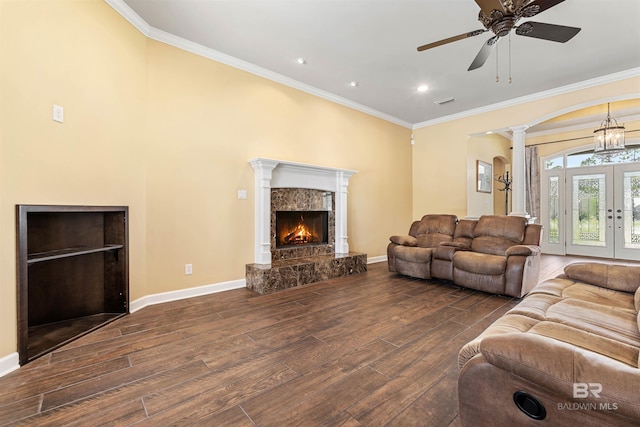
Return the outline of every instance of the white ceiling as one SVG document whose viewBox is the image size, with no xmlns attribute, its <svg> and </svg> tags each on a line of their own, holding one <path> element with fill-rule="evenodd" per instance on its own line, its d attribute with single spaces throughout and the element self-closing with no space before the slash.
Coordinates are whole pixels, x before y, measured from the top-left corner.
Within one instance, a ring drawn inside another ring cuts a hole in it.
<svg viewBox="0 0 640 427">
<path fill-rule="evenodd" d="M 468 72 L 467 68 L 491 32 L 418 53 L 417 46 L 484 27 L 477 19 L 479 6 L 472 0 L 105 0 L 150 36 L 188 49 L 378 116 L 409 127 L 415 127 L 447 117 L 532 95 L 620 73 L 640 75 L 640 0 L 566 0 L 529 20 L 583 28 L 578 35 L 565 44 L 515 35 L 511 37 L 511 69 L 512 83 L 508 84 L 509 66 L 509 38 L 503 38 L 498 45 L 498 68 L 501 82 L 496 83 L 496 58 L 495 51 L 482 68 Z M 454 102 L 438 106 L 433 102 L 450 97 L 456 98 Z M 418 93 L 416 89 L 422 83 L 430 86 L 426 93 Z M 299 56 L 307 61 L 303 66 L 297 63 Z M 358 81 L 356 88 L 349 85 L 352 81 Z"/>
</svg>

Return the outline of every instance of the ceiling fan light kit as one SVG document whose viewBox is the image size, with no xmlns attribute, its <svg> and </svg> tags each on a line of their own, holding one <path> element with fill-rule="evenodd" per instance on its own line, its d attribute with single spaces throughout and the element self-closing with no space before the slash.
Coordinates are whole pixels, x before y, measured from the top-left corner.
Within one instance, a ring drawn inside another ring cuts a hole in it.
<svg viewBox="0 0 640 427">
<path fill-rule="evenodd" d="M 516 35 L 529 37 L 563 43 L 567 42 L 579 32 L 580 28 L 530 21 L 516 25 L 521 18 L 530 18 L 564 1 L 565 0 L 474 0 L 480 9 L 478 18 L 485 28 L 472 31 L 418 47 L 417 51 L 423 51 L 456 41 L 472 37 L 491 31 L 494 35 L 484 43 L 468 69 L 470 71 L 482 67 L 500 38 L 511 34 L 511 30 L 515 29 Z"/>
</svg>

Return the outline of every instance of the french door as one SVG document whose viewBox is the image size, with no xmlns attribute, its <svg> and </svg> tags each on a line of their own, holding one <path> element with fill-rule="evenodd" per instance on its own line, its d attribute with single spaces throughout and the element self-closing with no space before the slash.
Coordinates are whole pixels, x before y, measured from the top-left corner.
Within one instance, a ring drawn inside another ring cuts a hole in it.
<svg viewBox="0 0 640 427">
<path fill-rule="evenodd" d="M 558 209 L 558 218 L 564 210 L 563 222 L 559 218 L 556 224 L 558 234 L 562 233 L 560 225 L 564 225 L 564 237 L 557 239 L 557 243 L 564 239 L 565 254 L 636 260 L 640 260 L 640 163 L 606 165 L 565 169 L 565 186 L 564 209 Z M 560 190 L 556 196 L 560 202 Z"/>
</svg>

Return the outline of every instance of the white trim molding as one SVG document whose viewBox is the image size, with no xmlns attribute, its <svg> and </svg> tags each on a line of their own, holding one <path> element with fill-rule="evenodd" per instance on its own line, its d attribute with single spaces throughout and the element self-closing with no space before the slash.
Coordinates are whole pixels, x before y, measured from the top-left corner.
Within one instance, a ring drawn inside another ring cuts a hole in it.
<svg viewBox="0 0 640 427">
<path fill-rule="evenodd" d="M 145 36 L 155 40 L 227 65 L 241 70 L 327 100 L 401 126 L 410 129 L 413 124 L 383 112 L 339 96 L 269 70 L 231 56 L 153 27 L 142 18 L 123 0 L 104 0 Z"/>
<path fill-rule="evenodd" d="M 528 95 L 462 112 L 414 124 L 412 129 L 417 129 L 473 116 L 480 114 L 523 104 L 564 94 L 626 79 L 636 77 L 640 75 L 640 68 L 634 68 L 628 70 L 596 78 Z M 539 119 L 538 122 L 544 121 Z"/>
<path fill-rule="evenodd" d="M 381 255 L 383 256 L 369 257 L 368 256 L 367 263 L 368 264 L 372 264 L 376 263 L 385 262 L 387 261 L 387 256 L 385 255 Z"/>
<path fill-rule="evenodd" d="M 242 288 L 246 287 L 246 279 L 239 279 L 230 281 L 173 291 L 149 295 L 140 298 L 130 303 L 130 313 L 133 313 L 147 306 L 200 296 L 216 293 L 224 291 Z"/>
<path fill-rule="evenodd" d="M 349 250 L 347 228 L 347 191 L 350 177 L 358 172 L 357 171 L 262 158 L 255 158 L 248 161 L 254 169 L 255 196 L 254 229 L 254 263 L 264 265 L 271 265 L 271 241 L 270 237 L 271 205 L 271 188 L 303 188 L 336 192 L 335 203 L 335 252 L 339 254 L 347 254 Z"/>
<path fill-rule="evenodd" d="M 19 356 L 17 352 L 14 352 L 0 358 L 0 378 L 20 368 L 19 361 Z"/>
</svg>

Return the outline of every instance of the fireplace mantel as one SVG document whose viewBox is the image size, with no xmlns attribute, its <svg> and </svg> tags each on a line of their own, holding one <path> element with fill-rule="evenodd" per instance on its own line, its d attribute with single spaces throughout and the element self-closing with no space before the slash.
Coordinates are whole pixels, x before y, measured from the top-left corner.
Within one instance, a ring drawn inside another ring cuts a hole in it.
<svg viewBox="0 0 640 427">
<path fill-rule="evenodd" d="M 271 188 L 304 188 L 335 192 L 336 196 L 335 203 L 335 250 L 337 254 L 345 254 L 349 253 L 347 229 L 347 191 L 349 180 L 357 171 L 263 158 L 255 158 L 248 161 L 255 171 L 255 206 L 254 233 L 255 239 L 254 260 L 255 264 L 271 264 L 270 213 L 271 205 Z"/>
</svg>

